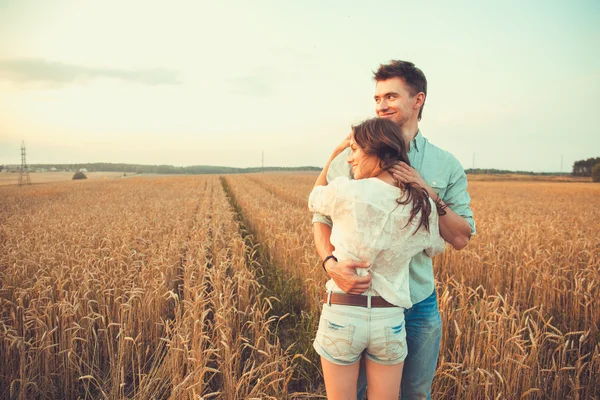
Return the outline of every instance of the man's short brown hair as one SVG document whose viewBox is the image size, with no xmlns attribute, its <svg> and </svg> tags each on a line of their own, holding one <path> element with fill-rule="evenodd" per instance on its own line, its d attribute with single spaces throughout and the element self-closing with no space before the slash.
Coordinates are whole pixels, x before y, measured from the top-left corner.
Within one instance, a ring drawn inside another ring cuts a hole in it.
<svg viewBox="0 0 600 400">
<path fill-rule="evenodd" d="M 427 81 L 424 73 L 411 62 L 399 60 L 392 60 L 387 64 L 380 64 L 379 68 L 374 73 L 374 80 L 378 82 L 394 78 L 402 78 L 408 88 L 410 95 L 414 97 L 414 96 L 423 91 L 426 99 L 427 93 Z M 422 113 L 425 101 L 424 102 L 419 111 L 418 120 L 421 120 Z"/>
</svg>

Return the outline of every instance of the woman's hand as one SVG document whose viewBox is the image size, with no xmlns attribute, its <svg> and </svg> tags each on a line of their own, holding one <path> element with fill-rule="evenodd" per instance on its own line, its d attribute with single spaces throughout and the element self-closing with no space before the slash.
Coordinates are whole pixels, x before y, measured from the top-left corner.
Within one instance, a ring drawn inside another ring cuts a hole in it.
<svg viewBox="0 0 600 400">
<path fill-rule="evenodd" d="M 345 150 L 346 148 L 350 146 L 350 139 L 352 135 L 352 133 L 349 133 L 344 139 L 335 149 L 332 155 L 332 157 L 335 157 Z"/>
<path fill-rule="evenodd" d="M 350 139 L 352 134 L 350 133 L 335 149 L 328 161 L 321 172 L 315 183 L 315 187 L 318 186 L 326 186 L 328 182 L 327 181 L 327 174 L 330 165 L 337 156 L 347 148 L 350 144 Z"/>
</svg>

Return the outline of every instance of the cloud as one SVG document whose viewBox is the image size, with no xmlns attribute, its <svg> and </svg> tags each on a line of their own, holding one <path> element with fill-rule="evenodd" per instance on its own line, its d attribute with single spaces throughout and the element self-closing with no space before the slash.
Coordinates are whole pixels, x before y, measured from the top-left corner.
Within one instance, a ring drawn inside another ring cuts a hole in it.
<svg viewBox="0 0 600 400">
<path fill-rule="evenodd" d="M 261 69 L 256 71 L 255 73 L 239 77 L 227 79 L 226 81 L 231 87 L 230 92 L 232 93 L 260 97 L 267 97 L 271 95 L 275 92 L 275 86 L 276 78 L 275 74 L 271 71 Z"/>
<path fill-rule="evenodd" d="M 5 80 L 17 83 L 44 83 L 54 85 L 65 85 L 79 81 L 100 78 L 109 78 L 149 85 L 172 85 L 180 83 L 177 72 L 173 70 L 160 68 L 131 70 L 110 68 L 97 68 L 33 58 L 24 58 L 20 59 L 10 59 L 0 60 L 0 80 Z"/>
</svg>

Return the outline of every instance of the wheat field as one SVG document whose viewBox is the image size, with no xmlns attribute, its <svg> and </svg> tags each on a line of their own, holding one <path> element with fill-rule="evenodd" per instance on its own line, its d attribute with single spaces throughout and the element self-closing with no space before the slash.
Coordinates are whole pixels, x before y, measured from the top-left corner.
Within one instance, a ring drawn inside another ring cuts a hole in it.
<svg viewBox="0 0 600 400">
<path fill-rule="evenodd" d="M 0 399 L 270 399 L 325 398 L 318 360 L 311 346 L 319 316 L 319 297 L 326 279 L 314 249 L 307 198 L 315 179 L 315 174 L 256 174 L 248 175 L 159 177 L 48 183 L 24 187 L 0 186 Z M 439 364 L 433 386 L 433 399 L 600 399 L 600 311 L 596 308 L 600 293 L 600 185 L 580 182 L 472 181 L 469 186 L 478 232 L 464 251 L 449 250 L 434 259 L 440 310 L 444 326 Z"/>
</svg>

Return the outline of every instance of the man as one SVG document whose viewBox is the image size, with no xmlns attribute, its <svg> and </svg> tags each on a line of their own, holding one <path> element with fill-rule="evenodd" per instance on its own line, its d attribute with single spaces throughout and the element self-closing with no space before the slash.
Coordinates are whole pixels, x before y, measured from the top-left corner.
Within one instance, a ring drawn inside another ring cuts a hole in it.
<svg viewBox="0 0 600 400">
<path fill-rule="evenodd" d="M 408 154 L 411 166 L 401 162 L 393 167 L 392 173 L 397 182 L 418 184 L 426 190 L 431 198 L 438 203 L 440 235 L 457 250 L 464 248 L 476 230 L 467 189 L 467 180 L 463 168 L 454 156 L 430 143 L 421 133 L 418 127 L 427 93 L 427 81 L 422 71 L 409 62 L 393 60 L 389 64 L 383 65 L 374 73 L 376 113 L 378 117 L 392 120 L 400 127 L 407 143 L 410 143 Z M 405 311 L 405 327 L 407 335 L 408 355 L 405 361 L 402 379 L 402 399 L 429 399 L 439 351 L 441 336 L 441 318 L 439 314 L 431 258 L 424 252 L 412 258 L 410 265 L 410 290 L 413 307 Z M 330 256 L 334 249 L 330 242 L 331 230 L 331 219 L 315 213 L 313 228 L 316 247 L 321 259 L 326 260 L 324 266 L 328 274 L 342 290 L 350 294 L 361 294 L 369 288 L 371 276 L 358 276 L 354 268 L 366 268 L 367 264 L 348 260 L 338 262 Z M 352 176 L 346 161 L 348 149 L 332 161 L 327 178 L 329 182 L 338 176 Z M 358 393 L 358 398 L 362 399 L 365 389 L 364 369 L 361 365 Z"/>
</svg>

